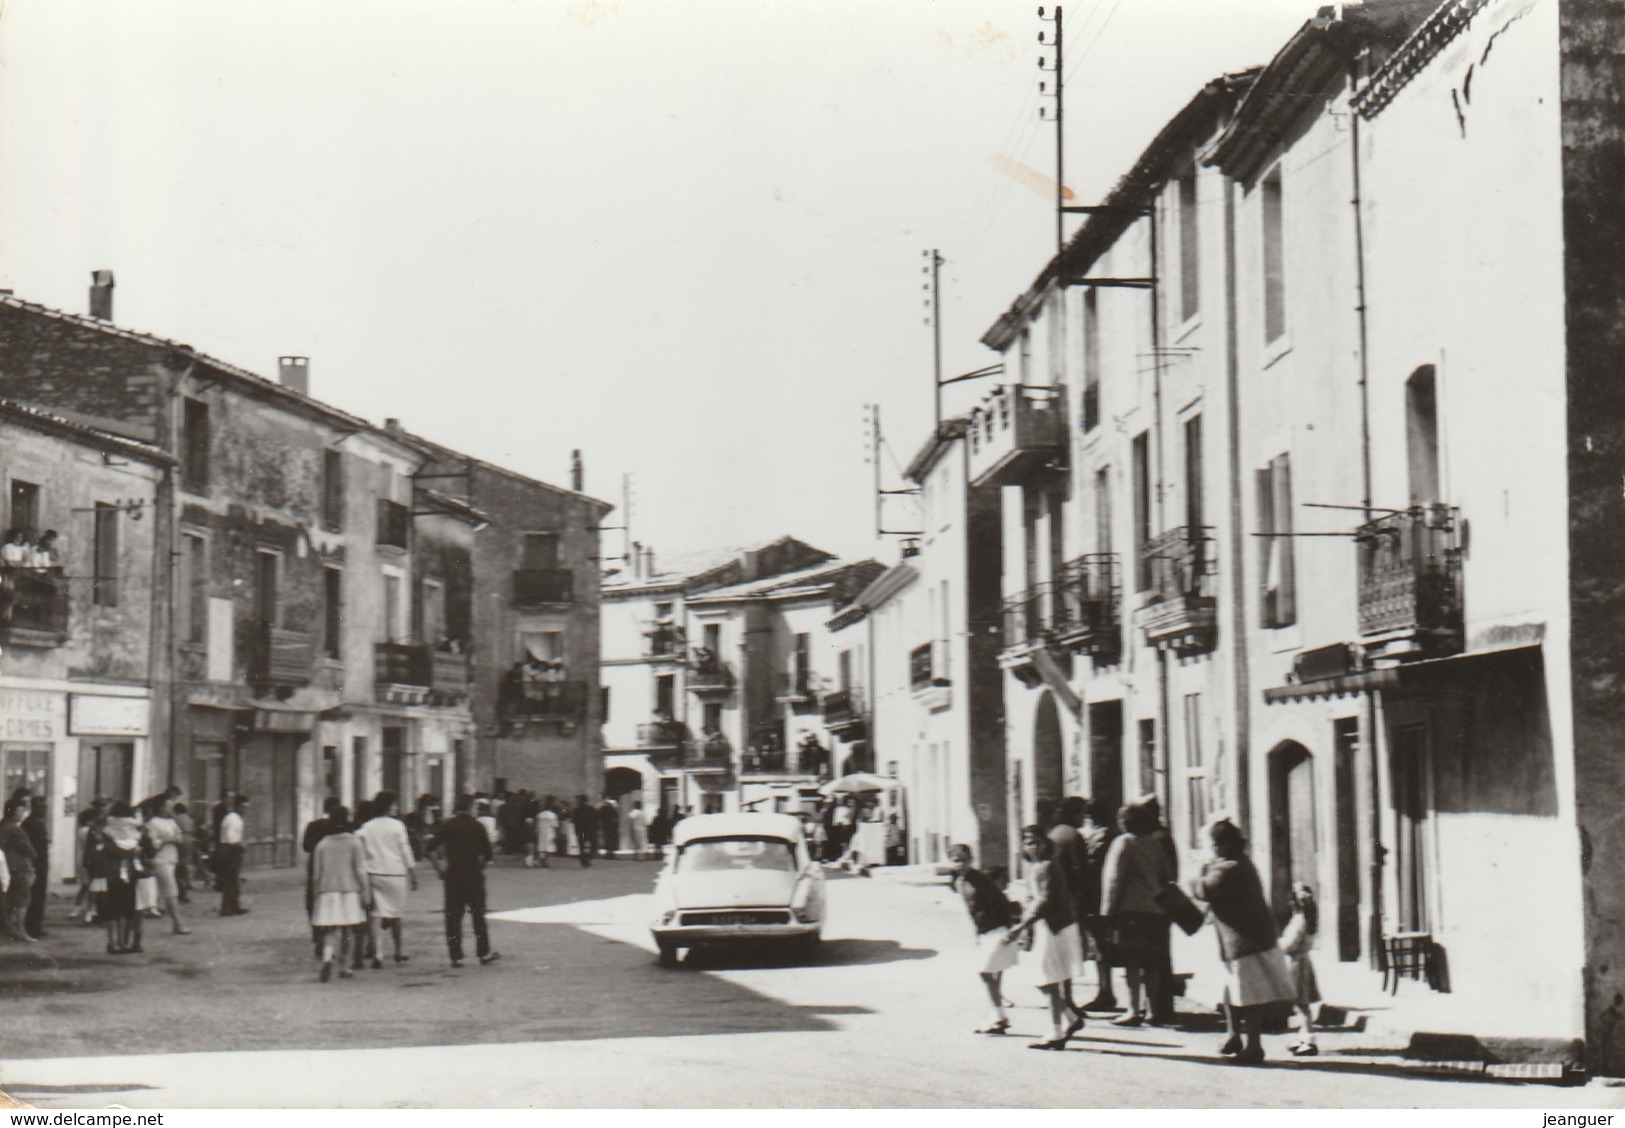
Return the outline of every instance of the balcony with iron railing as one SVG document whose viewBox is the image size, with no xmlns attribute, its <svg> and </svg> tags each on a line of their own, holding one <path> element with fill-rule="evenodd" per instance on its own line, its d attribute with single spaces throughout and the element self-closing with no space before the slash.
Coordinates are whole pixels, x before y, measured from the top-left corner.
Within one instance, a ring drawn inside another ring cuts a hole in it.
<svg viewBox="0 0 1625 1128">
<path fill-rule="evenodd" d="M 1055 644 L 1068 649 L 1090 653 L 1098 662 L 1114 661 L 1121 651 L 1121 598 L 1118 557 L 1110 552 L 1079 556 L 1065 565 L 1053 604 L 1053 617 L 1049 633 Z"/>
<path fill-rule="evenodd" d="M 262 623 L 253 637 L 249 659 L 249 680 L 256 686 L 266 690 L 289 691 L 308 685 L 312 680 L 316 656 L 315 639 L 313 633 L 286 629 Z"/>
<path fill-rule="evenodd" d="M 707 648 L 696 646 L 690 656 L 687 683 L 689 690 L 698 693 L 725 693 L 734 686 L 734 675 L 728 664 Z"/>
<path fill-rule="evenodd" d="M 1215 543 L 1207 529 L 1180 525 L 1147 541 L 1142 557 L 1143 578 L 1149 589 L 1148 601 L 1139 609 L 1138 620 L 1148 643 L 1184 657 L 1211 651 L 1217 642 L 1216 569 Z"/>
<path fill-rule="evenodd" d="M 910 688 L 915 700 L 934 710 L 945 708 L 952 702 L 951 679 L 947 676 L 946 643 L 932 641 L 917 646 L 910 651 L 909 660 Z"/>
<path fill-rule="evenodd" d="M 420 704 L 428 698 L 432 673 L 430 650 L 427 646 L 409 643 L 378 642 L 374 644 L 374 680 L 376 701 L 401 704 Z"/>
<path fill-rule="evenodd" d="M 704 733 L 687 748 L 682 765 L 687 771 L 731 771 L 733 767 L 733 746 L 726 736 L 718 732 Z"/>
<path fill-rule="evenodd" d="M 505 719 L 513 721 L 532 720 L 538 721 L 579 722 L 584 718 L 587 698 L 587 684 L 577 680 L 556 680 L 531 676 L 522 670 L 509 672 L 500 684 L 498 696 L 498 714 Z"/>
<path fill-rule="evenodd" d="M 1000 668 L 1012 673 L 1028 687 L 1038 685 L 1040 677 L 1036 664 L 1039 655 L 1048 646 L 1055 615 L 1055 601 L 1054 586 L 1047 581 L 1005 598 L 1002 605 L 1003 633 L 1003 647 L 999 655 Z"/>
<path fill-rule="evenodd" d="M 967 436 L 970 480 L 976 486 L 1017 484 L 1044 468 L 1065 465 L 1068 435 L 1064 389 L 1058 386 L 1021 384 L 998 388 L 971 412 Z"/>
<path fill-rule="evenodd" d="M 53 648 L 66 642 L 69 631 L 70 596 L 68 579 L 57 569 L 40 569 L 3 565 L 0 569 L 0 643 L 21 647 Z"/>
<path fill-rule="evenodd" d="M 814 702 L 817 696 L 811 671 L 801 669 L 778 672 L 775 676 L 775 697 L 778 701 L 794 705 Z"/>
<path fill-rule="evenodd" d="M 470 661 L 468 655 L 433 648 L 430 652 L 430 688 L 432 698 L 451 700 L 466 698 L 470 691 Z"/>
<path fill-rule="evenodd" d="M 410 515 L 409 506 L 386 499 L 378 499 L 375 543 L 379 546 L 404 550 L 409 547 Z"/>
<path fill-rule="evenodd" d="M 682 627 L 668 621 L 658 620 L 648 624 L 644 633 L 645 643 L 644 657 L 652 659 L 663 659 L 671 661 L 679 661 L 683 657 L 686 640 L 685 633 Z"/>
<path fill-rule="evenodd" d="M 861 739 L 866 730 L 866 702 L 862 689 L 855 687 L 847 687 L 823 694 L 822 701 L 824 726 L 829 732 L 846 741 Z"/>
<path fill-rule="evenodd" d="M 513 571 L 513 602 L 516 607 L 523 608 L 573 603 L 573 571 L 569 569 L 551 569 L 521 568 Z"/>
<path fill-rule="evenodd" d="M 638 746 L 643 749 L 679 749 L 688 742 L 689 736 L 687 726 L 681 722 L 669 719 L 657 719 L 650 722 L 642 723 L 637 726 L 637 734 Z"/>
<path fill-rule="evenodd" d="M 1456 507 L 1435 503 L 1390 513 L 1360 526 L 1356 533 L 1359 556 L 1359 631 L 1368 652 L 1394 657 L 1407 652 L 1439 657 L 1462 651 L 1463 625 L 1461 517 Z"/>
</svg>

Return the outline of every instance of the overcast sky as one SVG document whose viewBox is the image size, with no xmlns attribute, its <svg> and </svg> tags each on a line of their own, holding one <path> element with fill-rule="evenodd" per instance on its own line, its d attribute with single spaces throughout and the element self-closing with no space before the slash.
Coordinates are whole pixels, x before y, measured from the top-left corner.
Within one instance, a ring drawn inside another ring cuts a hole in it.
<svg viewBox="0 0 1625 1128">
<path fill-rule="evenodd" d="M 314 394 L 367 418 L 398 417 L 419 433 L 535 476 L 567 485 L 570 449 L 583 450 L 589 492 L 620 505 L 623 475 L 632 477 L 632 535 L 667 553 L 793 534 L 844 555 L 895 558 L 895 546 L 875 543 L 863 405 L 876 402 L 898 464 L 918 449 L 932 423 L 931 335 L 923 320 L 922 249 L 944 254 L 943 365 L 950 376 L 996 359 L 977 340 L 1041 269 L 1054 248 L 1053 196 L 1027 183 L 1054 175 L 1054 127 L 1039 120 L 1039 20 L 1029 0 L 316 0 L 224 4 L 201 0 L 0 0 L 0 284 L 29 299 L 83 313 L 92 268 L 116 271 L 115 318 L 274 378 L 278 354 L 309 354 Z M 1207 78 L 1266 61 L 1317 7 L 1316 0 L 1105 0 L 1066 6 L 1067 180 L 1085 202 L 1099 197 Z M 951 411 L 981 390 L 969 383 L 949 397 Z"/>
</svg>

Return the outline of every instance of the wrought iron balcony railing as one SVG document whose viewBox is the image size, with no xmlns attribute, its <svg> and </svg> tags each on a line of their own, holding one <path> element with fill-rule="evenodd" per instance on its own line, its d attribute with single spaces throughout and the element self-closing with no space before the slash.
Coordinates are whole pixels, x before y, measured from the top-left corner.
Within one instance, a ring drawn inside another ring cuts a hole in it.
<svg viewBox="0 0 1625 1128">
<path fill-rule="evenodd" d="M 430 649 L 426 646 L 417 644 L 380 642 L 374 644 L 374 682 L 380 686 L 418 687 L 427 691 L 431 681 Z"/>
<path fill-rule="evenodd" d="M 689 689 L 698 692 L 717 692 L 729 690 L 734 683 L 734 675 L 727 663 L 705 648 L 695 648 L 690 658 L 687 682 Z"/>
<path fill-rule="evenodd" d="M 69 631 L 69 581 L 55 569 L 35 569 L 8 565 L 0 567 L 0 639 L 15 645 L 55 646 L 65 642 Z"/>
<path fill-rule="evenodd" d="M 676 720 L 662 719 L 637 725 L 638 747 L 647 749 L 664 748 L 680 748 L 688 742 L 688 733 L 687 726 Z"/>
<path fill-rule="evenodd" d="M 275 689 L 294 689 L 311 683 L 316 652 L 314 635 L 309 632 L 296 631 L 262 624 L 254 640 L 249 665 L 250 680 L 256 684 Z"/>
<path fill-rule="evenodd" d="M 805 670 L 781 671 L 775 675 L 775 694 L 780 701 L 805 701 L 814 697 L 815 693 L 810 672 Z"/>
<path fill-rule="evenodd" d="M 1048 636 L 1055 618 L 1053 586 L 1047 581 L 1003 600 L 1004 644 L 1006 649 L 1026 648 L 1043 642 Z"/>
<path fill-rule="evenodd" d="M 840 689 L 824 694 L 822 699 L 824 726 L 838 736 L 857 738 L 856 733 L 864 728 L 865 716 L 865 699 L 861 689 L 853 687 Z"/>
<path fill-rule="evenodd" d="M 1079 556 L 1066 564 L 1053 605 L 1054 615 L 1050 630 L 1053 638 L 1060 645 L 1088 652 L 1100 659 L 1109 659 L 1121 650 L 1121 598 L 1118 557 L 1110 552 Z"/>
<path fill-rule="evenodd" d="M 927 642 L 912 649 L 909 656 L 910 670 L 910 685 L 914 690 L 929 687 L 933 682 L 933 643 Z"/>
<path fill-rule="evenodd" d="M 573 602 L 573 571 L 569 569 L 522 569 L 513 571 L 513 604 L 518 607 L 532 607 L 553 604 L 567 604 Z"/>
<path fill-rule="evenodd" d="M 1145 546 L 1142 560 L 1151 600 L 1139 612 L 1148 643 L 1186 655 L 1210 651 L 1216 642 L 1216 544 L 1206 528 L 1179 526 L 1152 538 Z"/>
<path fill-rule="evenodd" d="M 585 715 L 587 685 L 582 681 L 533 679 L 522 676 L 515 677 L 511 671 L 499 688 L 498 711 L 504 718 L 512 720 L 530 719 L 535 720 L 580 721 Z"/>
<path fill-rule="evenodd" d="M 1369 641 L 1415 638 L 1425 651 L 1449 653 L 1460 649 L 1463 627 L 1460 516 L 1456 507 L 1431 503 L 1395 512 L 1362 525 L 1355 534 L 1359 550 L 1359 627 L 1362 638 Z"/>
</svg>

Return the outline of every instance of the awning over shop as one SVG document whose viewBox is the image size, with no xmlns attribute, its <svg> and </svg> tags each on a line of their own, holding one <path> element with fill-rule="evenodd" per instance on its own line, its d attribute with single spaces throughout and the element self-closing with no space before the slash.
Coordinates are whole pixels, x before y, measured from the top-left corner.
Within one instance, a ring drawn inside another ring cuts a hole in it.
<svg viewBox="0 0 1625 1128">
<path fill-rule="evenodd" d="M 1400 673 L 1397 667 L 1359 672 L 1346 675 L 1278 687 L 1266 688 L 1263 692 L 1266 703 L 1271 704 L 1351 695 L 1370 690 L 1397 689 Z"/>
<path fill-rule="evenodd" d="M 1267 705 L 1349 695 L 1367 691 L 1401 692 L 1434 674 L 1441 674 L 1487 658 L 1510 655 L 1526 650 L 1532 660 L 1538 661 L 1540 642 L 1518 638 L 1457 655 L 1417 660 L 1399 665 L 1264 689 L 1263 694 Z"/>
<path fill-rule="evenodd" d="M 314 730 L 318 715 L 312 711 L 258 707 L 252 711 L 252 727 L 254 731 L 266 732 L 295 733 L 307 736 Z"/>
</svg>

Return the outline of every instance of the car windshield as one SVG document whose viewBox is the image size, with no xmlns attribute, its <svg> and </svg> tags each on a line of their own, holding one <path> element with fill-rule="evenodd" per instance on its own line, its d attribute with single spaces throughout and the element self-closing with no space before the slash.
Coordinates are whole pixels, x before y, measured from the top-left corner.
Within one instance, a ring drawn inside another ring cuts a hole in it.
<svg viewBox="0 0 1625 1128">
<path fill-rule="evenodd" d="M 709 872 L 737 870 L 795 871 L 792 845 L 784 840 L 764 838 L 730 838 L 691 841 L 682 847 L 677 859 L 676 870 L 680 872 Z"/>
</svg>

